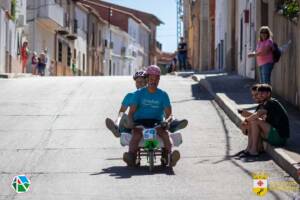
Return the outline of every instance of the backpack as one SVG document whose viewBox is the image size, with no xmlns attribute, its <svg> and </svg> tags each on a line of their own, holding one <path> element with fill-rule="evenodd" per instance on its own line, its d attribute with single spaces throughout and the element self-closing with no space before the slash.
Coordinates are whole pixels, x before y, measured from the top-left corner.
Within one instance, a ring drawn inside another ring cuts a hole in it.
<svg viewBox="0 0 300 200">
<path fill-rule="evenodd" d="M 279 48 L 277 43 L 273 42 L 273 48 L 272 52 L 273 56 L 273 62 L 276 63 L 280 60 L 281 54 L 281 52 Z"/>
</svg>

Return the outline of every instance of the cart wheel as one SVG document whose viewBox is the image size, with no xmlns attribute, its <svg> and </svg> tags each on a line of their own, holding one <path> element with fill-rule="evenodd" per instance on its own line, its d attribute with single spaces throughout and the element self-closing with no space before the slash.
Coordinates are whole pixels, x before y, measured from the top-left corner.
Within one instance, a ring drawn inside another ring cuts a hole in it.
<svg viewBox="0 0 300 200">
<path fill-rule="evenodd" d="M 154 151 L 149 151 L 149 171 L 152 172 L 154 167 Z"/>
<path fill-rule="evenodd" d="M 137 158 L 136 160 L 135 167 L 140 167 L 141 163 L 141 159 Z"/>
</svg>

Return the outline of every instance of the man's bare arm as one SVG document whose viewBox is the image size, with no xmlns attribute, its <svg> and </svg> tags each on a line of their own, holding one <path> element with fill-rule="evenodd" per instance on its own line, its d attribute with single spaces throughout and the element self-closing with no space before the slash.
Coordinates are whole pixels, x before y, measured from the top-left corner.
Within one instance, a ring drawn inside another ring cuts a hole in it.
<svg viewBox="0 0 300 200">
<path fill-rule="evenodd" d="M 263 109 L 259 109 L 259 110 L 248 117 L 247 116 L 246 121 L 253 121 L 260 118 L 261 117 L 266 114 L 267 114 L 267 110 Z"/>
<path fill-rule="evenodd" d="M 241 116 L 245 117 L 246 118 L 252 115 L 253 113 L 250 112 L 246 110 L 242 110 Z"/>
<path fill-rule="evenodd" d="M 129 111 L 128 116 L 129 118 L 133 118 L 133 116 L 137 109 L 137 106 L 135 105 L 131 105 Z"/>
<path fill-rule="evenodd" d="M 127 111 L 128 107 L 123 105 L 122 104 L 119 110 L 119 115 L 118 113 L 119 117 L 121 113 L 125 113 Z"/>
<path fill-rule="evenodd" d="M 167 120 L 168 122 L 172 120 L 173 116 L 172 115 L 172 108 L 171 107 L 167 107 L 167 109 L 166 107 L 164 111 L 165 113 L 166 122 Z"/>
</svg>

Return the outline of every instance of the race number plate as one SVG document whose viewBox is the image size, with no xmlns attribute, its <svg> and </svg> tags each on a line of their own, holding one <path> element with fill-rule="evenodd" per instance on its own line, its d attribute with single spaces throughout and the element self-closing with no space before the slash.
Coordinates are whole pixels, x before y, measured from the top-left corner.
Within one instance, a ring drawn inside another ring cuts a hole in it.
<svg viewBox="0 0 300 200">
<path fill-rule="evenodd" d="M 155 139 L 156 134 L 156 130 L 152 128 L 150 129 L 145 129 L 143 130 L 143 134 L 144 140 L 151 140 Z"/>
</svg>

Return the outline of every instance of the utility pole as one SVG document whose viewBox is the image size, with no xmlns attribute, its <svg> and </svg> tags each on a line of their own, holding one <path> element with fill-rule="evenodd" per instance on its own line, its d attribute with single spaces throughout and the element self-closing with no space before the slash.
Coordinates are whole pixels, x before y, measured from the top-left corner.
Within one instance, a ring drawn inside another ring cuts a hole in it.
<svg viewBox="0 0 300 200">
<path fill-rule="evenodd" d="M 112 44 L 111 46 L 112 42 L 112 35 L 111 28 L 111 24 L 112 10 L 110 6 L 109 8 L 108 17 L 109 21 L 108 19 L 109 35 L 109 45 L 108 43 L 109 49 L 109 75 L 112 75 Z"/>
<path fill-rule="evenodd" d="M 182 25 L 183 9 L 183 0 L 177 0 L 177 47 L 180 40 L 180 37 L 184 36 L 182 34 Z"/>
</svg>

